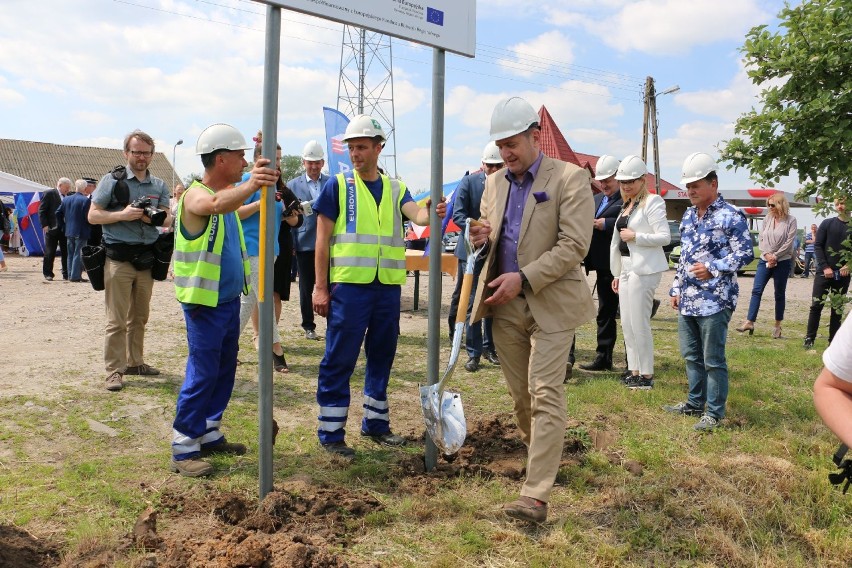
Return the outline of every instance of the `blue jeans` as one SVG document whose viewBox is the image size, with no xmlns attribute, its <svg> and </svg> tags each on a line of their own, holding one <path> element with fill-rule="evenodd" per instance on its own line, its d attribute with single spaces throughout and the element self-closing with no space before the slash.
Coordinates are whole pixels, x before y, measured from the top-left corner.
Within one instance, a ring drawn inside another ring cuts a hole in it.
<svg viewBox="0 0 852 568">
<path fill-rule="evenodd" d="M 813 260 L 814 260 L 814 252 L 809 252 L 805 251 L 804 269 L 803 276 L 805 277 L 809 276 L 810 272 L 810 268 Z"/>
<path fill-rule="evenodd" d="M 86 245 L 87 239 L 79 237 L 67 237 L 67 247 L 69 279 L 72 281 L 80 280 L 82 275 L 82 247 Z"/>
<path fill-rule="evenodd" d="M 704 409 L 706 403 L 705 413 L 717 419 L 725 417 L 725 409 L 728 392 L 728 372 L 725 353 L 725 349 L 728 327 L 732 314 L 731 310 L 726 309 L 709 316 L 692 316 L 678 315 L 678 329 L 681 354 L 685 361 L 689 388 L 688 403 L 693 408 Z"/>
<path fill-rule="evenodd" d="M 791 259 L 779 261 L 775 267 L 767 268 L 765 260 L 760 259 L 754 279 L 752 293 L 747 318 L 751 322 L 756 321 L 763 292 L 769 280 L 772 279 L 774 283 L 775 311 L 775 321 L 782 321 L 784 317 L 786 298 L 786 287 L 790 274 Z"/>
</svg>

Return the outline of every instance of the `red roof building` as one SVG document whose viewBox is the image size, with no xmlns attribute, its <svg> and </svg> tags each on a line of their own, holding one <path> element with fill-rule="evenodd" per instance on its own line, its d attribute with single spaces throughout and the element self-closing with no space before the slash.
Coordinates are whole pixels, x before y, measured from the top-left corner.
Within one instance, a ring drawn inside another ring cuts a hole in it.
<svg viewBox="0 0 852 568">
<path fill-rule="evenodd" d="M 550 114 L 543 105 L 539 111 L 541 131 L 541 148 L 545 155 L 571 163 L 586 169 L 594 176 L 595 168 L 599 156 L 592 155 L 576 152 L 571 148 Z M 664 197 L 669 191 L 676 192 L 680 188 L 662 179 L 660 181 L 661 189 L 660 194 Z M 648 172 L 646 176 L 646 185 L 651 193 L 656 193 L 656 177 Z M 600 191 L 599 184 L 593 180 L 593 189 L 596 193 Z"/>
</svg>

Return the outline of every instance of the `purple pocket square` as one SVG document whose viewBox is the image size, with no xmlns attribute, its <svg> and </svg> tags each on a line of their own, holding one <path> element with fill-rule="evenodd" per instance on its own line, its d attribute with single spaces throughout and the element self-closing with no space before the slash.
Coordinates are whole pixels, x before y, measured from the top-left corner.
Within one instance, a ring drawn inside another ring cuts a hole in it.
<svg viewBox="0 0 852 568">
<path fill-rule="evenodd" d="M 533 195 L 535 199 L 536 203 L 541 203 L 545 202 L 549 200 L 549 198 L 546 192 L 534 192 Z"/>
</svg>

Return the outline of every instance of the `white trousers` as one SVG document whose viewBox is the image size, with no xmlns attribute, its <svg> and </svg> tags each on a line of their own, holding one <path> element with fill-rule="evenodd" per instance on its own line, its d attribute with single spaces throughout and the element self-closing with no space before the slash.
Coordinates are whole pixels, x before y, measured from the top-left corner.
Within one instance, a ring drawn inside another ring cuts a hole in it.
<svg viewBox="0 0 852 568">
<path fill-rule="evenodd" d="M 628 369 L 644 375 L 654 375 L 654 354 L 653 337 L 650 323 L 652 307 L 655 291 L 661 280 L 662 272 L 653 273 L 648 275 L 638 275 L 632 271 L 632 262 L 630 257 L 624 256 L 622 260 L 622 270 L 619 276 L 619 298 L 620 316 L 626 350 Z"/>
</svg>

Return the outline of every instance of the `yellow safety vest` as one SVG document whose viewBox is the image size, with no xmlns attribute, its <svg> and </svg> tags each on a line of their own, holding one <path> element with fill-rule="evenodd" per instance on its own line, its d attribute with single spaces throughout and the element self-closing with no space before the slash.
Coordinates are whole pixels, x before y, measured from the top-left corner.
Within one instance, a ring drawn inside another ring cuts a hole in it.
<svg viewBox="0 0 852 568">
<path fill-rule="evenodd" d="M 355 171 L 348 175 L 337 174 L 340 211 L 335 223 L 330 243 L 330 282 L 367 284 L 373 282 L 378 274 L 378 279 L 381 283 L 399 285 L 404 284 L 406 278 L 404 237 L 400 204 L 405 191 L 405 185 L 382 174 L 382 198 L 378 207 L 371 193 Z"/>
<path fill-rule="evenodd" d="M 221 257 L 224 244 L 224 228 L 225 218 L 222 214 L 210 215 L 206 229 L 202 234 L 191 240 L 184 237 L 181 227 L 184 197 L 196 185 L 201 187 L 213 195 L 215 191 L 195 180 L 181 198 L 179 203 L 176 220 L 174 262 L 174 282 L 177 299 L 182 303 L 197 304 L 214 307 L 218 305 L 221 268 Z M 237 221 L 244 272 L 244 294 L 250 291 L 250 267 L 239 216 L 234 212 Z"/>
</svg>

